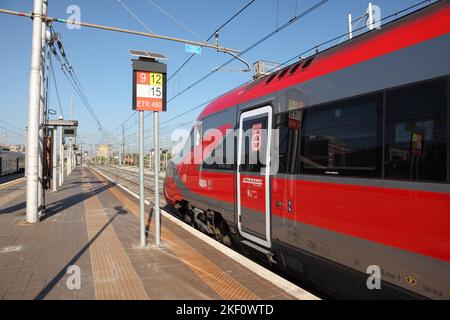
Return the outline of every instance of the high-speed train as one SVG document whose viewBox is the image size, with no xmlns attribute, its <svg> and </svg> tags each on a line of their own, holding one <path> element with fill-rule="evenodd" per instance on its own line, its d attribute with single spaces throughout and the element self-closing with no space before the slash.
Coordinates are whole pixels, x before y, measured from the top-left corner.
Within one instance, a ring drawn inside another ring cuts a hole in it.
<svg viewBox="0 0 450 320">
<path fill-rule="evenodd" d="M 19 172 L 24 172 L 25 168 L 25 154 L 20 152 L 13 152 L 5 150 L 0 150 L 0 176 Z"/>
<path fill-rule="evenodd" d="M 331 290 L 339 296 L 349 298 L 415 298 L 450 299 L 450 1 L 440 1 L 346 42 L 293 64 L 279 71 L 235 89 L 211 102 L 199 115 L 186 145 L 166 172 L 164 191 L 168 203 L 179 211 L 187 221 L 226 244 L 236 243 L 247 249 L 262 253 L 279 269 Z M 231 163 L 228 154 L 234 154 Z"/>
</svg>

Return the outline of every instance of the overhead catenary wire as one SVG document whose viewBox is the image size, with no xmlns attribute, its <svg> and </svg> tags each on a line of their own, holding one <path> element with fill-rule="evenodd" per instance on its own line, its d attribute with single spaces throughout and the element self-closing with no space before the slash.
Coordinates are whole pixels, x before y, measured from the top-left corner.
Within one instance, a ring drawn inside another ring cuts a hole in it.
<svg viewBox="0 0 450 320">
<path fill-rule="evenodd" d="M 62 61 L 56 49 L 52 48 L 52 52 L 59 62 L 61 66 L 61 69 L 68 80 L 81 100 L 83 104 L 86 108 L 97 126 L 99 131 L 105 135 L 108 134 L 107 133 L 100 121 L 96 115 L 81 85 L 73 67 L 70 63 L 60 40 L 57 38 L 57 46 L 59 50 L 59 54 L 63 57 L 64 61 Z M 56 32 L 54 30 L 51 26 L 50 30 L 54 39 L 58 37 L 55 37 Z"/>
<path fill-rule="evenodd" d="M 196 33 L 179 20 L 172 15 L 170 14 L 158 5 L 152 1 L 151 0 L 147 0 L 147 2 L 174 21 L 179 25 L 196 37 L 198 39 L 201 41 L 202 41 L 202 37 Z"/>
<path fill-rule="evenodd" d="M 25 137 L 24 134 L 21 134 L 7 128 L 0 126 L 0 129 L 2 129 L 6 131 L 21 137 Z"/>
<path fill-rule="evenodd" d="M 277 67 L 281 66 L 285 66 L 293 61 L 298 59 L 304 55 L 310 52 L 315 52 L 319 48 L 334 42 L 340 39 L 344 36 L 348 35 L 348 32 L 345 33 L 324 42 L 317 44 L 306 50 L 296 55 L 282 63 Z M 410 11 L 427 3 L 436 2 L 432 0 L 425 0 L 417 3 L 394 13 L 383 18 L 375 22 L 382 22 L 398 16 L 406 12 Z M 189 109 L 184 112 L 169 119 L 160 124 L 164 124 L 175 120 L 195 110 L 216 99 L 217 98 L 213 98 L 203 103 Z M 249 83 L 254 80 L 248 80 L 237 87 L 242 86 Z M 364 29 L 366 27 L 364 26 L 352 31 L 356 32 Z M 269 72 L 273 72 L 270 69 Z"/>
<path fill-rule="evenodd" d="M 89 105 L 89 103 L 85 101 L 85 98 L 70 73 L 68 74 L 65 69 L 62 66 L 61 69 L 64 74 L 83 103 L 87 109 L 89 113 L 93 119 L 95 121 L 99 131 L 104 134 L 106 134 L 106 132 L 100 122 L 95 115 L 92 109 Z"/>
<path fill-rule="evenodd" d="M 321 0 L 298 15 L 291 19 L 280 27 L 271 32 L 248 47 L 236 55 L 240 56 L 248 52 L 267 40 L 279 32 L 283 30 L 295 22 L 309 14 L 327 3 L 330 0 Z M 227 61 L 217 68 L 211 71 L 180 92 L 169 99 L 168 99 L 167 103 L 169 103 L 186 92 L 190 90 L 194 87 L 208 78 L 219 70 L 235 60 L 237 57 L 233 57 Z M 184 112 L 183 115 L 193 111 L 194 110 L 200 108 L 203 104 L 202 104 Z M 174 120 L 180 116 L 177 116 L 171 119 Z M 151 114 L 148 114 L 144 117 L 146 118 Z M 215 99 L 211 99 L 210 102 Z M 251 3 L 247 4 L 250 5 Z"/>
<path fill-rule="evenodd" d="M 61 115 L 64 119 L 64 115 L 61 103 L 59 92 L 57 85 L 56 79 L 53 66 L 52 60 L 50 54 L 49 56 L 49 61 L 50 69 L 52 73 L 52 77 L 58 102 L 60 113 L 61 111 Z"/>
<path fill-rule="evenodd" d="M 317 44 L 285 61 L 277 66 L 277 68 L 281 67 L 286 66 L 293 61 L 298 60 L 296 59 L 301 58 L 305 55 L 311 52 L 315 54 L 318 49 L 319 48 L 334 42 L 341 39 L 346 36 L 350 35 L 350 31 L 345 33 L 337 36 L 321 43 Z M 411 10 L 423 5 L 426 3 L 436 2 L 441 0 L 424 0 L 401 10 L 389 15 L 374 22 L 375 23 L 382 22 L 398 16 L 403 13 Z M 357 32 L 368 28 L 365 26 L 360 27 L 360 28 L 352 30 L 352 32 Z M 356 38 L 355 36 L 352 40 Z M 272 72 L 272 70 L 268 72 Z"/>
<path fill-rule="evenodd" d="M 315 45 L 308 49 L 296 55 L 282 63 L 278 67 L 287 65 L 293 61 L 298 59 L 304 55 L 310 52 L 315 52 L 316 48 L 322 47 L 338 40 L 342 38 L 343 36 L 348 35 L 348 32 L 340 35 L 319 44 Z M 424 0 L 392 14 L 383 18 L 375 22 L 382 22 L 389 19 L 396 17 L 399 15 L 412 10 L 427 3 L 436 2 L 432 0 Z M 213 98 L 188 110 L 165 121 L 160 124 L 164 124 L 175 120 L 209 103 L 217 98 Z M 239 87 L 249 83 L 254 80 L 249 80 L 237 86 Z M 352 31 L 358 31 L 362 30 L 367 27 L 364 26 L 360 28 Z"/>
<path fill-rule="evenodd" d="M 207 39 L 207 42 L 211 40 L 215 35 L 215 34 L 221 30 L 235 19 L 243 12 L 253 4 L 256 0 L 251 0 L 223 23 L 217 28 L 211 34 Z M 175 76 L 194 58 L 196 54 L 192 54 L 168 79 L 167 82 L 169 83 L 173 78 Z M 127 122 L 135 113 L 134 111 L 111 132 L 114 132 L 122 127 L 121 126 Z M 202 106 L 202 105 L 199 106 L 195 108 L 194 109 L 194 110 Z M 165 122 L 160 123 L 164 125 Z M 119 133 L 116 135 L 120 135 L 120 131 Z"/>
<path fill-rule="evenodd" d="M 7 124 L 6 125 L 18 130 L 22 130 L 21 131 L 25 129 L 16 126 L 8 122 L 1 119 L 0 118 L 0 122 L 5 123 L 3 124 Z"/>
<path fill-rule="evenodd" d="M 225 22 L 220 26 L 208 37 L 206 41 L 210 41 L 215 35 L 218 32 L 222 29 L 237 17 L 251 5 L 257 0 L 251 0 L 243 7 Z M 189 61 L 193 59 L 196 54 L 192 54 L 172 75 L 168 78 L 168 82 L 186 66 L 189 62 Z"/>
<path fill-rule="evenodd" d="M 304 55 L 310 52 L 315 52 L 316 48 L 322 47 L 342 38 L 344 36 L 349 34 L 345 33 L 324 42 L 317 44 L 302 52 L 296 55 L 280 64 L 277 68 L 281 66 L 285 66 L 293 61 L 298 59 Z M 382 22 L 397 16 L 405 12 L 409 11 L 425 4 L 426 3 L 430 3 L 434 0 L 424 0 L 392 14 L 383 18 L 375 22 Z M 206 102 L 189 109 L 181 114 L 175 116 L 160 124 L 167 123 L 177 119 L 195 110 L 216 99 L 217 98 L 213 98 Z M 254 80 L 249 80 L 237 86 L 239 87 L 249 83 Z M 359 31 L 364 29 L 365 27 L 360 28 L 352 31 Z M 273 70 L 269 70 L 271 73 L 275 68 Z"/>
<path fill-rule="evenodd" d="M 153 31 L 138 17 L 137 16 L 122 0 L 117 0 L 117 1 L 128 13 L 144 27 L 149 33 L 153 33 Z"/>
<path fill-rule="evenodd" d="M 241 56 L 253 49 L 290 25 L 314 11 L 327 3 L 330 0 L 322 0 L 317 3 L 289 21 L 273 31 L 254 43 L 250 46 L 245 49 L 235 56 Z M 168 98 L 168 103 L 180 96 L 208 78 L 222 68 L 226 66 L 232 62 L 237 58 L 233 57 L 227 61 L 217 68 L 211 71 L 175 95 L 169 99 Z"/>
</svg>

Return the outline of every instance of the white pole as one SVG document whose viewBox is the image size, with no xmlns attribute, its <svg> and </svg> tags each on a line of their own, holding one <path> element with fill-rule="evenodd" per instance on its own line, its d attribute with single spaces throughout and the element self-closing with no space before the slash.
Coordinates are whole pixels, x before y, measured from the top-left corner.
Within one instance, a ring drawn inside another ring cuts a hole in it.
<svg viewBox="0 0 450 320">
<path fill-rule="evenodd" d="M 73 94 L 71 94 L 71 120 L 73 120 Z"/>
<path fill-rule="evenodd" d="M 74 152 L 75 154 L 74 149 L 75 142 L 76 141 L 72 140 L 71 147 L 71 170 L 70 172 L 72 173 L 74 166 L 75 168 L 74 159 Z"/>
<path fill-rule="evenodd" d="M 168 157 L 167 150 L 164 154 L 164 172 L 166 170 L 167 166 L 167 161 Z"/>
<path fill-rule="evenodd" d="M 57 148 L 56 146 L 57 142 L 56 135 L 57 131 L 57 127 L 52 128 L 52 191 L 55 192 L 57 191 Z"/>
<path fill-rule="evenodd" d="M 70 142 L 70 152 L 68 158 L 70 157 L 69 171 L 68 174 L 71 174 L 72 173 L 73 155 L 73 140 L 71 137 Z"/>
<path fill-rule="evenodd" d="M 38 187 L 39 143 L 39 119 L 40 91 L 40 68 L 42 68 L 42 58 L 41 54 L 42 48 L 41 38 L 42 34 L 42 18 L 43 0 L 35 0 L 33 11 L 35 15 L 33 20 L 32 29 L 32 38 L 31 65 L 29 83 L 28 127 L 27 146 L 27 166 L 26 203 L 26 221 L 29 223 L 37 223 L 38 219 Z"/>
<path fill-rule="evenodd" d="M 146 243 L 145 232 L 145 218 L 144 195 L 145 197 L 144 190 L 144 112 L 139 110 L 139 191 L 140 197 L 139 195 L 140 203 L 140 241 L 141 247 L 145 247 Z"/>
<path fill-rule="evenodd" d="M 69 166 L 70 158 L 69 160 L 70 150 L 70 137 L 67 142 L 66 140 L 66 152 L 65 150 L 66 156 L 66 160 L 65 167 L 66 171 L 65 173 L 65 177 L 69 175 Z"/>
<path fill-rule="evenodd" d="M 68 158 L 68 168 L 67 173 L 69 176 L 72 172 L 73 164 L 73 141 L 71 137 L 70 139 L 70 143 L 69 150 L 67 158 Z M 71 94 L 71 120 L 73 120 L 73 94 Z M 70 163 L 69 161 L 70 158 Z"/>
<path fill-rule="evenodd" d="M 373 30 L 374 28 L 373 14 L 373 10 L 372 3 L 369 3 L 368 8 L 368 18 L 369 26 L 368 24 L 369 30 Z"/>
<path fill-rule="evenodd" d="M 159 112 L 154 112 L 154 154 L 154 179 L 155 187 L 154 185 L 155 203 L 155 242 L 158 247 L 160 244 L 160 214 L 159 183 L 160 161 L 160 156 L 159 133 Z"/>
<path fill-rule="evenodd" d="M 353 32 L 352 34 L 353 29 L 352 24 L 352 16 L 350 13 L 348 16 L 348 27 L 349 39 L 352 39 L 353 37 Z"/>
<path fill-rule="evenodd" d="M 45 67 L 44 69 L 46 55 L 45 51 L 46 39 L 46 23 L 45 21 L 42 22 L 41 39 L 41 63 L 42 65 L 40 75 L 41 79 L 40 88 L 40 95 L 39 118 L 39 145 L 38 176 L 38 215 L 41 215 L 41 212 L 43 204 L 43 178 L 44 156 L 44 116 L 46 88 L 45 87 Z M 47 0 L 43 0 L 42 13 L 44 17 L 47 12 Z"/>
<path fill-rule="evenodd" d="M 72 143 L 72 139 L 70 136 L 69 141 L 69 145 L 67 151 L 67 164 L 66 162 L 67 168 L 67 175 L 68 177 L 71 173 L 71 153 Z"/>
</svg>

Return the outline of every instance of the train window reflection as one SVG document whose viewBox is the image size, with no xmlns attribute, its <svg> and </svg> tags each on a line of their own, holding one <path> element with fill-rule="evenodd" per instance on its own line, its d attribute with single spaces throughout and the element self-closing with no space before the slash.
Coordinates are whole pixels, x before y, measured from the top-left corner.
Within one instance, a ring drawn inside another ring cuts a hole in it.
<svg viewBox="0 0 450 320">
<path fill-rule="evenodd" d="M 385 178 L 426 181 L 446 181 L 446 162 L 447 154 L 446 139 L 447 135 L 446 120 L 447 116 L 446 107 L 446 88 L 445 81 L 440 80 L 391 91 L 387 95 L 386 117 Z"/>
<path fill-rule="evenodd" d="M 302 150 L 300 161 L 302 173 L 308 173 L 332 175 L 341 175 L 359 177 L 381 177 L 381 153 L 382 95 L 377 95 L 367 98 L 360 98 L 331 105 L 310 109 L 305 112 L 302 129 Z"/>
<path fill-rule="evenodd" d="M 262 169 L 266 167 L 266 162 L 267 130 L 267 115 L 263 116 L 259 115 L 251 118 L 244 119 L 242 129 L 243 133 L 241 149 L 242 150 L 242 154 L 240 172 L 249 172 L 260 173 Z"/>
</svg>

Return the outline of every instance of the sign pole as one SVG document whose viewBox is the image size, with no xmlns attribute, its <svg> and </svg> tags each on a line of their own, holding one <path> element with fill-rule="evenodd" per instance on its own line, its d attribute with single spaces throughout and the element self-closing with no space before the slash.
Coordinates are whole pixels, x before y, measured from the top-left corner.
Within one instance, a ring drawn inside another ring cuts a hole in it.
<svg viewBox="0 0 450 320">
<path fill-rule="evenodd" d="M 144 195 L 144 112 L 139 110 L 139 182 L 140 204 L 140 243 L 141 247 L 145 247 L 146 243 L 145 234 L 145 218 Z"/>
<path fill-rule="evenodd" d="M 141 228 L 140 232 L 141 240 L 141 247 L 145 247 L 146 243 L 144 213 L 144 142 L 144 111 L 153 111 L 154 121 L 154 188 L 155 198 L 154 203 L 155 231 L 155 245 L 160 246 L 160 210 L 159 187 L 160 156 L 159 135 L 159 112 L 166 110 L 167 98 L 166 92 L 167 82 L 167 65 L 155 60 L 158 59 L 167 60 L 163 55 L 146 51 L 130 50 L 130 54 L 139 58 L 132 60 L 133 74 L 133 110 L 139 111 L 139 168 L 140 190 L 140 210 Z"/>
<path fill-rule="evenodd" d="M 154 153 L 155 151 L 154 160 L 154 183 L 155 205 L 155 242 L 158 247 L 160 244 L 160 214 L 159 183 L 160 161 L 160 156 L 159 133 L 159 112 L 154 110 Z"/>
</svg>

